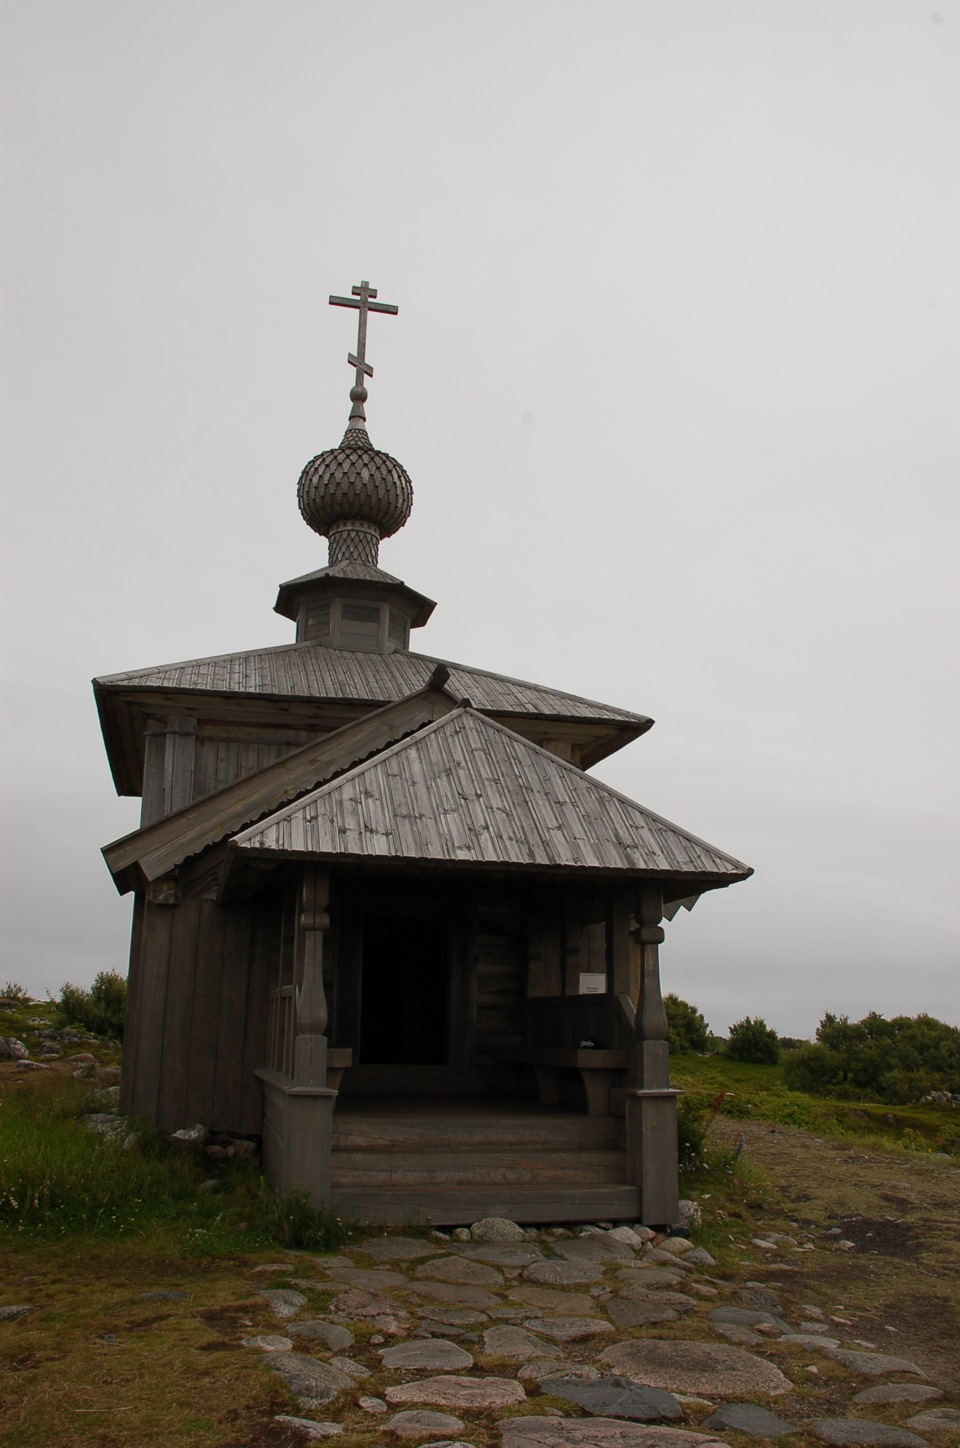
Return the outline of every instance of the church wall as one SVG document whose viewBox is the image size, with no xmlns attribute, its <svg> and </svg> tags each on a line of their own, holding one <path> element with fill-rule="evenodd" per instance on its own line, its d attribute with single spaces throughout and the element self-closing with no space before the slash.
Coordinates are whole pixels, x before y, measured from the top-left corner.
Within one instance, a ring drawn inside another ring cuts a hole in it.
<svg viewBox="0 0 960 1448">
<path fill-rule="evenodd" d="M 196 756 L 192 798 L 199 799 L 251 774 L 285 756 L 316 738 L 316 732 L 245 728 L 213 722 L 199 726 L 196 742 Z"/>
<path fill-rule="evenodd" d="M 142 827 L 255 772 L 311 742 L 322 730 L 297 730 L 288 724 L 245 726 L 222 720 L 205 720 L 184 716 L 153 720 L 146 729 L 141 819 Z"/>
<path fill-rule="evenodd" d="M 160 1130 L 171 1131 L 200 1122 L 212 1129 L 247 1135 L 259 1134 L 262 1108 L 259 1085 L 252 1072 L 266 1060 L 266 1026 L 273 916 L 263 903 L 240 901 L 223 908 L 210 899 L 186 898 L 169 905 L 149 898 L 138 900 L 135 915 L 121 1109 L 148 1117 Z"/>
</svg>

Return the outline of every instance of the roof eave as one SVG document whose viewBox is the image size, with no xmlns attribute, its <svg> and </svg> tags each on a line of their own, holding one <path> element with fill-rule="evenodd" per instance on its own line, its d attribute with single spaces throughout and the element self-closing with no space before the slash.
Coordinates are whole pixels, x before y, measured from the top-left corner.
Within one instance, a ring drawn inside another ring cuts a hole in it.
<svg viewBox="0 0 960 1448">
<path fill-rule="evenodd" d="M 314 852 L 307 850 L 273 850 L 238 844 L 231 839 L 227 845 L 217 898 L 222 905 L 242 892 L 247 866 L 252 866 L 262 878 L 267 866 L 279 867 L 292 862 L 321 862 L 333 866 L 355 869 L 368 873 L 383 870 L 400 873 L 416 871 L 433 875 L 477 873 L 487 877 L 504 875 L 516 878 L 543 879 L 642 881 L 657 879 L 675 883 L 676 888 L 665 893 L 665 899 L 675 900 L 740 883 L 754 874 L 753 867 L 744 866 L 741 871 L 721 872 L 684 872 L 674 870 L 565 865 L 517 862 L 426 860 L 418 857 L 353 855 L 342 852 Z"/>
</svg>

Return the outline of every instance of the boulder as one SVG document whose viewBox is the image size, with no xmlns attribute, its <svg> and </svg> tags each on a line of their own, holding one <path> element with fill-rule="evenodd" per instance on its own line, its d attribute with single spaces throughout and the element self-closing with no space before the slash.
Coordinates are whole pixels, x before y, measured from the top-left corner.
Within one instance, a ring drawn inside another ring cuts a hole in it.
<svg viewBox="0 0 960 1448">
<path fill-rule="evenodd" d="M 773 1396 L 792 1391 L 792 1385 L 782 1372 L 772 1364 L 742 1349 L 732 1346 L 694 1341 L 643 1339 L 632 1339 L 609 1347 L 600 1354 L 598 1361 L 615 1373 L 645 1385 L 681 1393 L 723 1398 L 736 1398 L 752 1396 Z"/>
<path fill-rule="evenodd" d="M 501 1217 L 488 1217 L 473 1223 L 470 1228 L 470 1236 L 473 1241 L 485 1243 L 495 1243 L 518 1242 L 524 1239 L 523 1229 L 514 1221 Z"/>
</svg>

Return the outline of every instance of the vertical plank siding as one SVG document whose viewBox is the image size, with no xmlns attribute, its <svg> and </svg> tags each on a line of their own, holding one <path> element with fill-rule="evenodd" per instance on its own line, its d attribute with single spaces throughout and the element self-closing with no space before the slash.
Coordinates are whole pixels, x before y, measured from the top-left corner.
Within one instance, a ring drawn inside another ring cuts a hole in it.
<svg viewBox="0 0 960 1448">
<path fill-rule="evenodd" d="M 209 725 L 201 725 L 197 734 L 195 763 L 190 801 L 202 798 L 258 771 L 309 743 L 316 735 L 286 728 L 283 732 L 248 729 L 242 731 Z"/>
<path fill-rule="evenodd" d="M 137 1058 L 139 1049 L 141 997 L 143 973 L 141 960 L 143 937 L 143 919 L 146 903 L 142 895 L 136 895 L 134 902 L 129 960 L 124 1033 L 125 1048 L 122 1059 L 120 1111 L 126 1114 L 133 1111 L 131 1081 L 132 1064 Z"/>
<path fill-rule="evenodd" d="M 210 1110 L 214 1092 L 217 1034 L 224 954 L 224 933 L 221 920 L 223 912 L 210 900 L 202 899 L 198 901 L 200 909 L 188 1058 L 186 1063 L 187 1085 L 184 1115 L 189 1122 L 210 1123 Z"/>
<path fill-rule="evenodd" d="M 132 1062 L 128 1089 L 124 1092 L 130 1111 L 156 1121 L 161 1074 L 164 1058 L 164 1028 L 168 972 L 173 924 L 173 909 L 144 899 L 141 915 L 141 946 L 139 953 L 136 1032 L 137 1050 L 135 1060 L 126 1052 L 127 1059 Z"/>
<path fill-rule="evenodd" d="M 190 1035 L 195 987 L 201 900 L 187 899 L 169 908 L 172 920 L 167 967 L 167 985 L 164 1005 L 163 1062 L 160 1083 L 157 1120 L 162 1129 L 170 1131 L 192 1123 L 185 1120 L 188 1075 L 190 1060 Z"/>
<path fill-rule="evenodd" d="M 235 1119 L 240 1123 L 236 1129 L 243 1135 L 256 1135 L 262 1130 L 263 1099 L 261 1085 L 254 1073 L 267 1060 L 267 999 L 272 972 L 276 969 L 277 933 L 275 911 L 263 908 L 261 901 L 248 904 L 249 930 L 248 970 L 246 980 L 246 1011 L 242 1036 L 237 1055 L 240 1062 L 240 1092 Z"/>
<path fill-rule="evenodd" d="M 211 1121 L 222 1129 L 240 1130 L 238 1123 L 229 1128 L 226 1122 L 239 1123 L 243 1085 L 243 1044 L 246 1022 L 252 926 L 250 903 L 240 902 L 224 912 L 224 956 L 217 1036 L 215 1082 Z M 262 1015 L 266 1016 L 266 1002 L 264 998 Z"/>
</svg>

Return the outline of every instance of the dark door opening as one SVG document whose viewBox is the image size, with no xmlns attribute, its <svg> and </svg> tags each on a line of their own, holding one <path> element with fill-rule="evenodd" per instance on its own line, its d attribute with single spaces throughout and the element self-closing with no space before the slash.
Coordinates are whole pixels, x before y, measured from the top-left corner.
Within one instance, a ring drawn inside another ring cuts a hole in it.
<svg viewBox="0 0 960 1448">
<path fill-rule="evenodd" d="M 364 920 L 361 989 L 360 1058 L 361 1064 L 411 1064 L 444 1065 L 448 1062 L 449 947 L 447 922 L 441 919 L 403 916 L 372 916 Z"/>
</svg>

